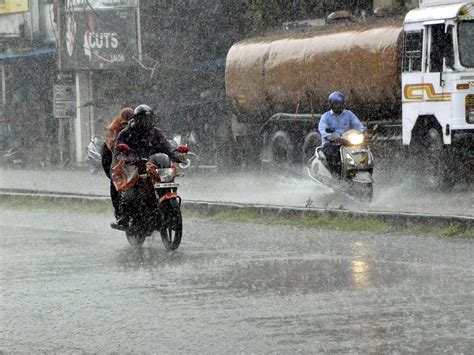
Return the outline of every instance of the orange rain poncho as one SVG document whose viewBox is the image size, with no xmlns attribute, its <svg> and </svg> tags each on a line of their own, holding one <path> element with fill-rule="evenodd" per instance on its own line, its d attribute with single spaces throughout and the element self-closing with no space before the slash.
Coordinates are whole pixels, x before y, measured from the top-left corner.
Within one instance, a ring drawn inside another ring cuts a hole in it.
<svg viewBox="0 0 474 355">
<path fill-rule="evenodd" d="M 121 130 L 127 126 L 128 122 L 133 116 L 133 109 L 128 107 L 122 109 L 117 116 L 116 116 L 108 127 L 108 131 L 107 131 L 105 139 L 105 143 L 108 149 L 113 152 L 115 144 L 117 137 Z"/>
</svg>

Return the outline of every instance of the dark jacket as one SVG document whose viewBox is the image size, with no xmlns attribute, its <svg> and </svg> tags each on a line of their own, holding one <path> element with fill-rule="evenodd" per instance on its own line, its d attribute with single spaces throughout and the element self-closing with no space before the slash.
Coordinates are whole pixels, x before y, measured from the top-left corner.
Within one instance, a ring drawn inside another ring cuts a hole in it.
<svg viewBox="0 0 474 355">
<path fill-rule="evenodd" d="M 110 172 L 112 161 L 112 153 L 107 146 L 105 142 L 102 147 L 101 156 L 101 160 L 103 169 L 107 177 L 110 178 Z"/>
<path fill-rule="evenodd" d="M 147 158 L 151 155 L 157 153 L 166 153 L 172 160 L 177 160 L 178 153 L 174 151 L 170 144 L 158 128 L 155 127 L 149 130 L 143 130 L 142 128 L 132 124 L 127 127 L 120 132 L 117 138 L 115 148 L 120 144 L 127 144 L 131 150 L 134 157 L 141 158 Z M 118 161 L 120 153 L 115 149 L 114 153 L 115 161 Z"/>
</svg>

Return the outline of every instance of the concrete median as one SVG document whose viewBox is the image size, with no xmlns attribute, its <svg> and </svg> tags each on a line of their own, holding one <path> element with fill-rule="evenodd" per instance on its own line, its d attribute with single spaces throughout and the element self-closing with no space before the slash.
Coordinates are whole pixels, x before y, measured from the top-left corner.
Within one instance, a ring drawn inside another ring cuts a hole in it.
<svg viewBox="0 0 474 355">
<path fill-rule="evenodd" d="M 196 212 L 203 215 L 210 216 L 216 215 L 223 212 L 242 211 L 249 211 L 257 215 L 287 218 L 313 217 L 318 218 L 322 217 L 329 218 L 341 218 L 357 220 L 360 219 L 369 219 L 378 221 L 402 228 L 410 228 L 414 226 L 447 227 L 455 225 L 465 230 L 469 230 L 474 228 L 474 217 L 459 215 L 423 214 L 410 212 L 374 211 L 317 208 L 287 207 L 268 205 L 232 203 L 194 200 L 183 200 L 183 210 L 186 212 Z M 92 203 L 101 203 L 109 201 L 109 197 L 101 195 L 87 195 L 75 193 L 59 193 L 55 192 L 7 189 L 0 189 L 0 196 L 13 198 L 18 197 L 37 199 L 41 199 L 49 201 L 65 203 L 69 202 Z"/>
</svg>

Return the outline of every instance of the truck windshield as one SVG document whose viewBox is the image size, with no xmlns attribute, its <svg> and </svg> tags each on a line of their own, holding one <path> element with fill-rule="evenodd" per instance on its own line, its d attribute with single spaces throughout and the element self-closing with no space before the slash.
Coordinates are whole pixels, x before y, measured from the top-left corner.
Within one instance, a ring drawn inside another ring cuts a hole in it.
<svg viewBox="0 0 474 355">
<path fill-rule="evenodd" d="M 469 21 L 464 21 L 459 23 L 458 37 L 459 41 L 460 61 L 464 67 L 473 68 L 474 66 L 474 19 Z"/>
</svg>

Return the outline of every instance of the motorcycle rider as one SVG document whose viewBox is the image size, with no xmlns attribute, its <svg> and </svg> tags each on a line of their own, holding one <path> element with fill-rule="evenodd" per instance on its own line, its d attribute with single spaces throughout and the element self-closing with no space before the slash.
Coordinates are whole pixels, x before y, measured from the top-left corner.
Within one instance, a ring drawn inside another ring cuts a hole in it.
<svg viewBox="0 0 474 355">
<path fill-rule="evenodd" d="M 111 169 L 113 158 L 113 153 L 117 137 L 121 130 L 127 126 L 134 113 L 133 108 L 127 107 L 121 109 L 117 116 L 113 120 L 107 128 L 107 131 L 104 144 L 102 148 L 102 166 L 106 175 L 110 180 L 110 195 L 114 211 L 116 222 L 120 219 L 121 214 L 120 210 L 119 193 L 116 189 L 111 178 Z"/>
<path fill-rule="evenodd" d="M 329 97 L 330 110 L 323 114 L 319 123 L 318 128 L 322 141 L 323 146 L 322 150 L 326 157 L 331 172 L 337 176 L 340 174 L 341 165 L 340 150 L 342 143 L 340 138 L 342 134 L 351 129 L 356 129 L 362 133 L 366 131 L 366 128 L 355 114 L 349 110 L 345 110 L 345 96 L 339 91 L 335 91 L 330 94 Z"/>
<path fill-rule="evenodd" d="M 153 154 L 158 153 L 165 153 L 173 160 L 179 162 L 184 162 L 187 160 L 181 156 L 179 152 L 173 150 L 169 142 L 159 129 L 154 126 L 155 120 L 155 113 L 149 105 L 142 104 L 135 108 L 133 114 L 133 118 L 127 127 L 120 132 L 117 138 L 114 153 L 115 161 L 119 161 L 122 153 L 116 148 L 122 144 L 126 144 L 129 148 L 135 158 L 147 158 Z M 120 202 L 122 215 L 117 222 L 110 224 L 112 228 L 123 230 L 128 226 L 128 206 L 121 200 Z"/>
</svg>

